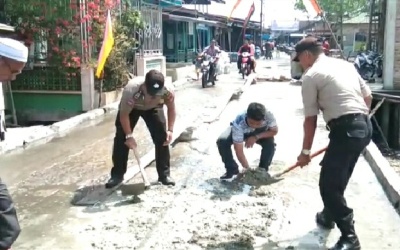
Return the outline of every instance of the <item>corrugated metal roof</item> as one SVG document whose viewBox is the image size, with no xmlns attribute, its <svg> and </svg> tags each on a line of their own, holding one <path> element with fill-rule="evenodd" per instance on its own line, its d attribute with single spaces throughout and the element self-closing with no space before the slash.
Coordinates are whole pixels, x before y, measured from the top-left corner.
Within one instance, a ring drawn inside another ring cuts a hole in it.
<svg viewBox="0 0 400 250">
<path fill-rule="evenodd" d="M 204 12 L 211 15 L 220 16 L 229 16 L 232 9 L 236 2 L 236 0 L 226 0 L 226 3 L 224 4 L 213 2 L 209 5 L 193 5 L 183 4 L 182 7 L 186 9 L 190 9 L 192 10 L 196 9 L 200 12 Z M 249 11 L 253 1 L 249 0 L 241 0 L 240 4 L 232 14 L 232 18 L 245 19 Z M 253 15 L 250 20 L 256 22 L 260 22 L 260 13 L 261 1 L 258 0 L 254 0 L 255 10 Z"/>
<path fill-rule="evenodd" d="M 359 15 L 349 19 L 343 21 L 344 24 L 362 24 L 369 23 L 369 14 L 367 13 L 363 13 L 359 14 Z"/>
</svg>

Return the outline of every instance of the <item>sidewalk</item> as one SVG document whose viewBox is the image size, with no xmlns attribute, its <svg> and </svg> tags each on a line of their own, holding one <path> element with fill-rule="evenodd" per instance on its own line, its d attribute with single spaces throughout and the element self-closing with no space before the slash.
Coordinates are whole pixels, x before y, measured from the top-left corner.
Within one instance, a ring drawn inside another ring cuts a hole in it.
<svg viewBox="0 0 400 250">
<path fill-rule="evenodd" d="M 6 140 L 0 142 L 0 155 L 6 153 L 13 151 L 21 151 L 27 148 L 36 146 L 47 143 L 55 138 L 60 138 L 71 132 L 73 129 L 77 129 L 95 125 L 101 121 L 103 117 L 115 112 L 118 108 L 118 102 L 117 102 L 83 113 L 65 120 L 60 121 L 48 126 L 40 125 L 36 126 L 13 128 L 8 128 L 6 134 Z M 187 77 L 173 82 L 176 91 L 183 89 L 187 86 L 193 85 L 193 81 Z M 137 77 L 133 80 L 143 83 L 144 77 Z M 226 75 L 222 76 L 226 78 Z"/>
</svg>

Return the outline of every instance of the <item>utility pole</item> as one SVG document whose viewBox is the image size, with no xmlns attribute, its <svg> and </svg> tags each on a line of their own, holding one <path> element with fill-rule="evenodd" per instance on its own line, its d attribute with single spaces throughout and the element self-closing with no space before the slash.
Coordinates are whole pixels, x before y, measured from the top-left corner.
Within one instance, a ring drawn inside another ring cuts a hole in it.
<svg viewBox="0 0 400 250">
<path fill-rule="evenodd" d="M 344 43 L 343 38 L 343 18 L 344 12 L 343 14 L 344 9 L 343 11 L 344 0 L 340 0 L 340 45 L 339 45 L 342 51 L 343 49 L 343 41 Z"/>
<path fill-rule="evenodd" d="M 373 25 L 374 14 L 375 0 L 370 0 L 369 21 L 368 39 L 367 42 L 367 50 L 371 50 L 372 48 L 372 30 L 374 23 Z"/>
<path fill-rule="evenodd" d="M 264 21 L 263 18 L 263 14 L 264 0 L 261 0 L 260 18 L 260 48 L 262 48 L 262 44 L 263 38 L 262 40 L 263 26 Z"/>
</svg>

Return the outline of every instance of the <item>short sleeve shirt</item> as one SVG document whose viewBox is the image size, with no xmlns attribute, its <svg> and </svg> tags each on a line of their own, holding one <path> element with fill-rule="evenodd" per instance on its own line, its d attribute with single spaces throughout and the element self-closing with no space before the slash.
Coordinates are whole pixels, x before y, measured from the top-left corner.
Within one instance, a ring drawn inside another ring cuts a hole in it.
<svg viewBox="0 0 400 250">
<path fill-rule="evenodd" d="M 358 113 L 368 114 L 369 109 L 363 99 L 371 94 L 371 90 L 365 82 L 360 76 L 352 64 L 344 60 L 328 57 L 321 54 L 314 64 L 304 74 L 302 80 L 302 92 L 304 111 L 304 116 L 316 116 L 321 109 L 325 121 L 328 122 L 331 120 L 347 114 Z"/>
<path fill-rule="evenodd" d="M 141 90 L 142 84 L 132 80 L 130 80 L 123 90 L 122 97 L 119 105 L 119 109 L 121 113 L 130 113 L 133 109 L 142 110 L 147 110 L 152 109 L 158 107 L 162 107 L 164 103 L 174 98 L 174 87 L 170 84 L 166 84 L 161 94 L 154 97 L 149 96 L 144 94 Z"/>
<path fill-rule="evenodd" d="M 211 46 L 209 46 L 205 48 L 203 52 L 208 55 L 212 57 L 218 56 L 216 55 L 220 52 L 221 52 L 219 48 L 216 46 L 215 45 L 213 49 Z"/>
<path fill-rule="evenodd" d="M 255 131 L 255 129 L 250 127 L 247 123 L 246 118 L 247 117 L 246 112 L 242 112 L 244 113 L 239 114 L 236 118 L 231 124 L 232 130 L 232 137 L 233 143 L 242 143 L 244 140 L 245 134 L 247 134 L 251 133 Z M 272 128 L 277 127 L 277 124 L 274 116 L 268 109 L 264 119 L 261 127 L 260 130 L 264 130 L 266 131 Z"/>
</svg>

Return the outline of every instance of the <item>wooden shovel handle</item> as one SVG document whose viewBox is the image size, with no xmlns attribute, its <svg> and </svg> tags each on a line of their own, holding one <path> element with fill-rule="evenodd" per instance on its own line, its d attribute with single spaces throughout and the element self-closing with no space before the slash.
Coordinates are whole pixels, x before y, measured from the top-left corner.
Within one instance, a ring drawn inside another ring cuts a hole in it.
<svg viewBox="0 0 400 250">
<path fill-rule="evenodd" d="M 291 171 L 300 166 L 300 165 L 297 164 L 299 163 L 296 163 L 294 164 L 283 171 L 275 175 L 274 177 L 279 177 Z M 325 147 L 315 152 L 310 155 L 311 159 L 321 154 L 327 150 L 327 147 Z"/>
<path fill-rule="evenodd" d="M 376 112 L 378 110 L 385 100 L 385 98 L 382 98 L 375 106 L 373 110 L 372 109 L 369 115 L 369 118 L 371 118 Z M 282 175 L 287 173 L 300 166 L 297 163 L 289 167 L 282 172 L 278 173 L 279 174 L 274 175 L 274 177 L 278 177 L 282 176 Z M 327 150 L 327 147 L 325 147 L 311 154 L 310 157 L 313 158 L 319 155 Z"/>
</svg>

